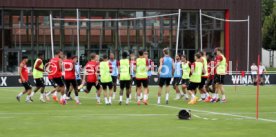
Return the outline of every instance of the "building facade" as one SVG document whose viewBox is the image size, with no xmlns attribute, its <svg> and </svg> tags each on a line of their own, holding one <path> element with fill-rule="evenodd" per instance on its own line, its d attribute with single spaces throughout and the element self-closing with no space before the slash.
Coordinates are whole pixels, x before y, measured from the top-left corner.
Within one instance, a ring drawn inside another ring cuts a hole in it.
<svg viewBox="0 0 276 137">
<path fill-rule="evenodd" d="M 151 16 L 164 14 L 177 13 L 179 8 L 182 10 L 181 14 L 179 34 L 179 54 L 184 54 L 193 60 L 193 54 L 200 49 L 199 12 L 201 8 L 203 13 L 219 18 L 228 19 L 246 19 L 250 15 L 250 64 L 257 61 L 257 55 L 261 53 L 261 4 L 260 0 L 159 0 L 34 0 L 0 0 L 0 70 L 3 72 L 16 72 L 20 60 L 22 56 L 28 56 L 30 59 L 29 65 L 34 63 L 37 53 L 41 52 L 45 53 L 45 60 L 51 58 L 51 43 L 50 34 L 49 15 L 52 14 L 54 18 L 76 18 L 76 10 L 78 7 L 80 18 L 97 19 L 107 19 L 130 18 Z M 80 21 L 80 51 L 81 59 L 80 63 L 83 65 L 88 58 L 89 53 L 95 52 L 100 54 L 114 52 L 119 59 L 122 51 L 128 51 L 136 53 L 140 49 L 145 49 L 149 51 L 149 55 L 157 64 L 162 54 L 162 48 L 169 47 L 173 57 L 175 53 L 178 16 L 169 16 L 163 17 L 125 21 Z M 247 56 L 247 23 L 230 23 L 202 17 L 202 32 L 203 49 L 210 52 L 216 47 L 220 47 L 224 49 L 226 58 L 234 64 L 239 64 L 237 69 L 246 70 Z M 76 55 L 77 47 L 77 25 L 76 21 L 66 21 L 54 20 L 53 23 L 54 44 L 55 50 L 62 49 L 65 53 L 70 52 Z"/>
</svg>

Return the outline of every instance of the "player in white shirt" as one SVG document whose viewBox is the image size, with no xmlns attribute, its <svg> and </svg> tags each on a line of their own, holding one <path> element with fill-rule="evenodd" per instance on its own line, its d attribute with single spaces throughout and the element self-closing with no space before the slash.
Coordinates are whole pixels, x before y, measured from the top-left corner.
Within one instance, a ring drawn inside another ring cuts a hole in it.
<svg viewBox="0 0 276 137">
<path fill-rule="evenodd" d="M 255 86 L 257 82 L 257 76 L 256 78 L 257 74 L 258 68 L 256 64 L 254 63 L 252 63 L 251 68 L 251 73 L 254 83 Z"/>
</svg>

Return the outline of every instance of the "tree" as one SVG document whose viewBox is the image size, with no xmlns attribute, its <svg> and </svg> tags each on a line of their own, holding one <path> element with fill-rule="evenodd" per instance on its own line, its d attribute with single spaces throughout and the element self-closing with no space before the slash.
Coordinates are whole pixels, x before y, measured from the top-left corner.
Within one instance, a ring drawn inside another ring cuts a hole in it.
<svg viewBox="0 0 276 137">
<path fill-rule="evenodd" d="M 273 5 L 275 1 L 273 0 L 262 0 L 262 25 L 264 23 L 265 17 L 271 15 L 271 14 L 273 11 Z"/>
<path fill-rule="evenodd" d="M 274 62 L 274 50 L 276 50 L 276 4 L 274 4 L 274 6 L 272 14 L 268 16 L 266 16 L 264 21 L 262 30 L 263 36 L 262 45 L 263 43 L 263 48 L 270 50 L 270 64 L 271 68 Z"/>
</svg>

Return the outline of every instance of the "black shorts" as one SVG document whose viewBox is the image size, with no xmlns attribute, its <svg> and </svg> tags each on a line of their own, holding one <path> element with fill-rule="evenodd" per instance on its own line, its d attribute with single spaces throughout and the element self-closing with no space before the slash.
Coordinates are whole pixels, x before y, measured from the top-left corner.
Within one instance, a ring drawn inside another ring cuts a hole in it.
<svg viewBox="0 0 276 137">
<path fill-rule="evenodd" d="M 251 75 L 253 79 L 257 79 L 257 74 L 251 74 Z"/>
<path fill-rule="evenodd" d="M 214 79 L 212 78 L 208 78 L 207 81 L 206 86 L 209 86 L 214 84 Z"/>
<path fill-rule="evenodd" d="M 171 81 L 171 78 L 159 78 L 159 86 L 162 87 L 166 84 L 166 86 L 169 86 Z"/>
<path fill-rule="evenodd" d="M 23 83 L 22 84 L 26 91 L 32 89 L 32 87 L 29 81 Z"/>
<path fill-rule="evenodd" d="M 130 89 L 131 81 L 132 80 L 122 80 L 124 81 L 120 81 L 120 89 L 125 89 L 123 88 Z"/>
<path fill-rule="evenodd" d="M 112 89 L 113 85 L 113 83 L 111 82 L 107 82 L 109 83 L 101 83 L 103 89 L 106 90 L 108 86 L 109 89 Z"/>
<path fill-rule="evenodd" d="M 54 81 L 53 79 L 49 79 L 49 80 L 51 84 L 51 87 L 52 85 L 55 89 L 57 86 L 57 85 Z"/>
<path fill-rule="evenodd" d="M 141 87 L 143 83 L 143 87 L 146 88 L 148 87 L 148 80 L 146 79 L 141 80 L 137 79 L 136 80 L 137 87 Z"/>
<path fill-rule="evenodd" d="M 216 74 L 215 76 L 215 80 L 214 80 L 216 84 L 224 84 L 224 76 L 226 75 L 220 75 Z"/>
<path fill-rule="evenodd" d="M 133 77 L 132 76 L 131 85 L 136 85 L 136 79 L 137 78 Z"/>
<path fill-rule="evenodd" d="M 201 77 L 201 83 L 199 85 L 199 89 L 201 89 L 205 86 L 207 78 Z"/>
<path fill-rule="evenodd" d="M 45 84 L 43 83 L 45 83 L 43 78 L 37 78 L 36 80 L 35 78 L 35 83 L 36 87 L 45 87 Z"/>
<path fill-rule="evenodd" d="M 182 85 L 188 86 L 189 84 L 189 79 L 182 79 Z"/>
<path fill-rule="evenodd" d="M 112 81 L 113 85 L 117 85 L 117 76 L 112 76 Z"/>
<path fill-rule="evenodd" d="M 89 93 L 91 89 L 94 85 L 97 90 L 101 89 L 100 88 L 100 84 L 99 83 L 97 84 L 93 82 L 87 82 L 86 84 L 86 88 L 88 91 Z"/>
<path fill-rule="evenodd" d="M 200 83 L 196 83 L 190 82 L 187 89 L 190 90 L 195 90 L 199 87 Z"/>
<path fill-rule="evenodd" d="M 82 82 L 81 79 L 77 79 L 76 81 L 78 86 L 80 86 Z"/>
<path fill-rule="evenodd" d="M 59 87 L 63 87 L 64 85 L 62 78 L 61 77 L 59 78 L 54 78 L 53 80 Z"/>
<path fill-rule="evenodd" d="M 175 77 L 173 80 L 172 84 L 173 86 L 180 85 L 181 79 L 183 78 L 179 77 Z"/>
<path fill-rule="evenodd" d="M 68 91 L 70 89 L 71 83 L 73 87 L 75 89 L 77 89 L 78 88 L 77 83 L 75 79 L 65 79 L 66 90 Z"/>
</svg>

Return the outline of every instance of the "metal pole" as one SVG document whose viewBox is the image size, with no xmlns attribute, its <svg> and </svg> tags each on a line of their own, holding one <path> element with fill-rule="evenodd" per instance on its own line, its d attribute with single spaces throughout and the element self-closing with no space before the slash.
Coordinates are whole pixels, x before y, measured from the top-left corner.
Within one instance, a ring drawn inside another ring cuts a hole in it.
<svg viewBox="0 0 276 137">
<path fill-rule="evenodd" d="M 80 31 L 79 28 L 80 30 L 79 25 L 79 10 L 77 9 L 76 8 L 77 12 L 77 50 L 78 62 L 80 62 L 80 49 L 79 36 Z"/>
<path fill-rule="evenodd" d="M 250 54 L 249 56 L 250 52 L 249 54 L 250 40 L 250 16 L 248 16 L 248 30 L 247 34 L 248 32 L 247 43 L 247 73 L 249 70 L 249 60 Z"/>
<path fill-rule="evenodd" d="M 200 14 L 199 12 L 200 20 L 200 29 L 199 27 L 200 31 L 200 50 L 201 52 L 203 47 L 202 38 L 202 12 L 200 8 Z"/>
<path fill-rule="evenodd" d="M 176 43 L 176 49 L 175 56 L 176 56 L 178 52 L 179 41 L 179 37 L 180 23 L 181 13 L 181 9 L 179 9 L 178 12 L 178 19 L 177 30 Z"/>
<path fill-rule="evenodd" d="M 51 40 L 51 47 L 52 53 L 52 57 L 54 57 L 54 46 L 53 37 L 53 33 L 52 20 L 52 14 L 50 14 L 50 26 Z"/>
</svg>

